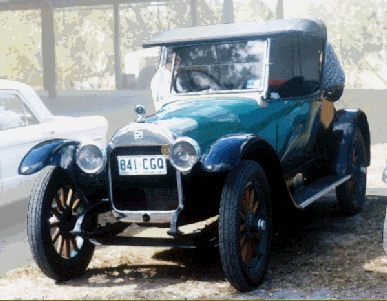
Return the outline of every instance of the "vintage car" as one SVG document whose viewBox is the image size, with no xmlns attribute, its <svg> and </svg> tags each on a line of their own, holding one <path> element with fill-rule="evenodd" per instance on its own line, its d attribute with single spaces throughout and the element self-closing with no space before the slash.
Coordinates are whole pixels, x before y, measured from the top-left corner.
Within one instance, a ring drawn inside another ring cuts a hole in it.
<svg viewBox="0 0 387 301">
<path fill-rule="evenodd" d="M 78 139 L 88 139 L 94 142 L 102 145 L 106 144 L 106 135 L 108 127 L 107 120 L 101 116 L 88 116 L 82 117 L 60 116 L 52 115 L 36 92 L 28 85 L 20 82 L 8 80 L 0 79 L 0 205 L 13 201 L 26 199 L 29 195 L 35 179 L 35 176 L 26 177 L 18 174 L 18 167 L 22 159 L 31 148 L 39 142 L 55 138 Z"/>
<path fill-rule="evenodd" d="M 28 238 L 35 261 L 44 273 L 57 280 L 71 279 L 84 273 L 96 244 L 142 246 L 209 247 L 218 245 L 225 276 L 236 289 L 243 291 L 251 290 L 263 281 L 268 265 L 273 233 L 273 223 L 308 206 L 335 187 L 338 203 L 345 214 L 354 214 L 360 211 L 365 201 L 366 169 L 370 161 L 370 134 L 366 115 L 359 109 L 335 110 L 332 102 L 323 99 L 322 77 L 327 33 L 324 24 L 304 19 L 290 19 L 251 24 L 232 24 L 176 29 L 161 33 L 143 46 L 147 47 L 160 46 L 162 50 L 159 69 L 170 77 L 166 94 L 161 95 L 164 104 L 155 114 L 147 117 L 144 106 L 138 105 L 135 109 L 139 118 L 116 132 L 105 149 L 83 141 L 55 140 L 43 142 L 31 149 L 20 165 L 20 174 L 30 174 L 45 168 L 31 195 L 28 214 Z M 136 235 L 125 229 L 131 223 L 149 231 L 149 227 L 165 228 L 165 236 L 139 235 L 137 226 Z M 98 217 L 113 212 L 116 223 L 101 223 Z M 202 228 L 189 231 L 187 225 L 204 223 L 212 219 L 216 221 Z"/>
</svg>

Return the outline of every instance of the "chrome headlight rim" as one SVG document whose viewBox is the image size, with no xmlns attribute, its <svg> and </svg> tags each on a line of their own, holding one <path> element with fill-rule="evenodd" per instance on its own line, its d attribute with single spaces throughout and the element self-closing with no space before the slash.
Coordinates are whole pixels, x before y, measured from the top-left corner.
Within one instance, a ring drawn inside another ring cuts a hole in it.
<svg viewBox="0 0 387 301">
<path fill-rule="evenodd" d="M 170 149 L 169 156 L 169 160 L 173 167 L 177 169 L 179 171 L 183 173 L 186 173 L 192 170 L 193 166 L 199 161 L 201 154 L 201 152 L 199 144 L 193 139 L 189 137 L 178 137 L 171 146 Z M 191 166 L 185 168 L 178 165 L 176 163 L 173 157 L 173 148 L 178 144 L 182 142 L 184 142 L 190 144 L 194 149 L 196 154 L 195 157 L 196 157 L 194 161 L 191 165 Z"/>
<path fill-rule="evenodd" d="M 95 143 L 91 142 L 83 142 L 77 147 L 76 154 L 76 163 L 77 165 L 84 173 L 89 174 L 98 174 L 102 172 L 106 165 L 107 159 L 106 149 L 103 148 L 99 145 Z M 96 147 L 100 153 L 102 158 L 102 162 L 98 167 L 91 169 L 87 169 L 82 166 L 79 155 L 80 155 L 81 151 L 86 147 Z"/>
</svg>

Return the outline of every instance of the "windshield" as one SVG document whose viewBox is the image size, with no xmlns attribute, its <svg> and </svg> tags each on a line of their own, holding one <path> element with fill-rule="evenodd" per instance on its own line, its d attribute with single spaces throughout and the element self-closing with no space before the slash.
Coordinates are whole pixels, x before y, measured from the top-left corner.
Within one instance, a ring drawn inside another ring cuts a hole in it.
<svg viewBox="0 0 387 301">
<path fill-rule="evenodd" d="M 174 71 L 169 75 L 172 77 L 170 91 L 171 94 L 175 94 L 196 93 L 200 92 L 213 93 L 225 92 L 235 90 L 262 90 L 263 83 L 262 76 L 264 56 L 266 51 L 266 41 L 260 40 L 254 40 L 250 41 L 242 41 L 222 43 L 173 47 L 167 49 L 163 67 Z"/>
</svg>

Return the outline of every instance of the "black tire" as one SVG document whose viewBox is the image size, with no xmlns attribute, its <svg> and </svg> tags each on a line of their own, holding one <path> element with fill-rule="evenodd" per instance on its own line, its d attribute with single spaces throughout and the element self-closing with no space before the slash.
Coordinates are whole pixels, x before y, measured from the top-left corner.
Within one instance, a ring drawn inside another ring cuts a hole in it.
<svg viewBox="0 0 387 301">
<path fill-rule="evenodd" d="M 219 219 L 219 249 L 223 268 L 226 277 L 233 287 L 241 291 L 247 291 L 251 290 L 260 284 L 265 277 L 269 261 L 272 238 L 272 207 L 269 187 L 263 168 L 256 162 L 247 160 L 242 162 L 227 176 L 222 193 L 221 199 Z"/>
<path fill-rule="evenodd" d="M 58 281 L 68 280 L 83 275 L 92 257 L 94 250 L 94 245 L 87 240 L 76 237 L 69 233 L 77 217 L 84 209 L 85 200 L 76 190 L 70 178 L 62 168 L 49 166 L 45 169 L 37 180 L 31 194 L 28 208 L 27 223 L 27 234 L 30 247 L 34 260 L 43 273 L 49 277 Z M 65 197 L 66 188 L 68 191 L 67 197 Z"/>
<path fill-rule="evenodd" d="M 364 139 L 359 128 L 355 128 L 353 141 L 349 150 L 349 155 L 350 163 L 352 166 L 352 175 L 351 179 L 336 188 L 336 195 L 338 202 L 340 208 L 345 215 L 352 215 L 360 212 L 365 202 L 366 188 L 366 147 Z"/>
</svg>

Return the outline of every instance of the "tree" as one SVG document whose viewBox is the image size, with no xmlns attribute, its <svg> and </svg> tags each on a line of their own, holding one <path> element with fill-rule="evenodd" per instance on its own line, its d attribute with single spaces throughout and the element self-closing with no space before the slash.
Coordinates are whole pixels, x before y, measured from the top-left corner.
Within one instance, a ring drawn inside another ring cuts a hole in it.
<svg viewBox="0 0 387 301">
<path fill-rule="evenodd" d="M 383 51 L 385 47 L 387 32 L 385 14 L 384 16 L 383 7 L 385 10 L 385 0 L 364 1 L 362 0 L 343 0 L 339 2 L 332 0 L 328 0 L 318 5 L 310 5 L 310 13 L 316 17 L 321 19 L 326 23 L 328 30 L 328 36 L 330 41 L 334 46 L 344 66 L 347 77 L 347 85 L 356 88 L 360 88 L 365 86 L 363 75 L 367 71 L 372 72 L 386 87 L 387 83 L 383 73 Z"/>
</svg>

